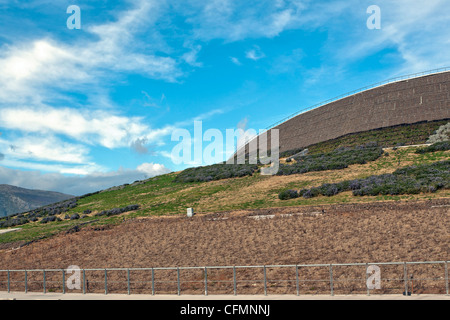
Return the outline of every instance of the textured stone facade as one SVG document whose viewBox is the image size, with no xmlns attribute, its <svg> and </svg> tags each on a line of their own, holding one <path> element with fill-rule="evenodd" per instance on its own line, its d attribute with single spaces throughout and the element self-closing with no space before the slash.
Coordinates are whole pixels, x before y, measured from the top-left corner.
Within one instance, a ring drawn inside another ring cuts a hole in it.
<svg viewBox="0 0 450 320">
<path fill-rule="evenodd" d="M 393 83 L 374 88 L 339 100 L 317 108 L 299 115 L 273 128 L 279 129 L 280 143 L 280 152 L 300 148 L 346 135 L 352 133 L 367 131 L 380 128 L 427 121 L 450 119 L 450 72 L 444 72 Z"/>
</svg>

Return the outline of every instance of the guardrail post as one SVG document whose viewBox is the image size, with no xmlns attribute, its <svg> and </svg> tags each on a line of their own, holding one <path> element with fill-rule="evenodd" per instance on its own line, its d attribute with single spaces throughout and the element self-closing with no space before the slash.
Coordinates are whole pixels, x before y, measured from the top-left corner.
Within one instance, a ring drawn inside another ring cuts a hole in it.
<svg viewBox="0 0 450 320">
<path fill-rule="evenodd" d="M 205 296 L 209 295 L 208 294 L 208 290 L 207 279 L 207 267 L 205 267 L 204 269 L 204 273 L 205 279 L 204 277 L 205 287 Z"/>
<path fill-rule="evenodd" d="M 299 285 L 299 272 L 298 265 L 296 265 L 296 286 L 297 296 L 301 295 L 300 294 Z"/>
<path fill-rule="evenodd" d="M 83 269 L 83 294 L 86 294 L 86 282 L 85 269 Z"/>
<path fill-rule="evenodd" d="M 367 296 L 370 296 L 370 289 L 368 283 L 369 276 L 368 275 L 368 267 L 369 267 L 368 263 L 366 263 L 365 276 L 367 291 Z"/>
<path fill-rule="evenodd" d="M 331 296 L 334 296 L 334 291 L 333 274 L 333 267 L 331 263 L 329 268 L 330 276 L 330 284 Z"/>
<path fill-rule="evenodd" d="M 46 294 L 46 272 L 47 271 L 43 270 L 43 293 Z"/>
<path fill-rule="evenodd" d="M 233 266 L 233 279 L 234 293 L 235 297 L 237 294 L 237 288 L 236 273 L 236 268 L 237 267 Z"/>
<path fill-rule="evenodd" d="M 408 294 L 408 286 L 407 271 L 407 265 L 405 261 L 404 266 L 404 278 L 405 292 L 405 296 L 409 295 Z"/>
<path fill-rule="evenodd" d="M 8 269 L 7 274 L 7 290 L 9 294 L 10 292 L 10 272 Z"/>
<path fill-rule="evenodd" d="M 109 294 L 108 293 L 107 282 L 107 269 L 104 270 L 105 276 L 105 295 Z"/>
<path fill-rule="evenodd" d="M 445 264 L 445 274 L 446 290 L 446 295 L 449 295 L 449 278 L 448 265 L 448 261 L 446 261 Z"/>
<path fill-rule="evenodd" d="M 264 273 L 264 295 L 267 296 L 267 281 L 266 270 L 266 266 L 263 267 Z"/>
<path fill-rule="evenodd" d="M 155 288 L 154 273 L 154 268 L 152 268 L 152 295 L 155 295 Z"/>
<path fill-rule="evenodd" d="M 63 294 L 67 293 L 66 292 L 65 287 L 66 284 L 65 283 L 65 271 L 66 270 L 62 269 L 62 286 Z"/>
<path fill-rule="evenodd" d="M 27 276 L 27 272 L 25 269 L 25 293 L 29 292 L 28 291 Z"/>
<path fill-rule="evenodd" d="M 180 284 L 180 271 L 178 266 L 177 269 L 177 295 L 179 296 L 181 291 Z"/>
<path fill-rule="evenodd" d="M 131 293 L 130 278 L 130 269 L 127 269 L 127 292 L 129 296 Z"/>
</svg>

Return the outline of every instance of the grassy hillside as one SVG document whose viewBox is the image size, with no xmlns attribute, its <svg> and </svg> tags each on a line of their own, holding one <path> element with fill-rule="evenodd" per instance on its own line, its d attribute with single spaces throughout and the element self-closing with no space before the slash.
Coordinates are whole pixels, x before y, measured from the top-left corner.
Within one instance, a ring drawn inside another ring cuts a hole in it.
<svg viewBox="0 0 450 320">
<path fill-rule="evenodd" d="M 110 224 L 118 224 L 127 219 L 154 216 L 186 214 L 186 208 L 193 207 L 197 213 L 206 213 L 236 210 L 278 207 L 384 201 L 389 200 L 427 199 L 449 197 L 450 191 L 446 188 L 423 193 L 396 195 L 353 195 L 352 191 L 344 191 L 332 196 L 300 197 L 288 200 L 279 200 L 280 192 L 290 189 L 298 190 L 319 187 L 325 184 L 336 184 L 341 182 L 367 178 L 376 175 L 391 174 L 399 169 L 414 165 L 426 165 L 450 159 L 450 150 L 431 149 L 418 154 L 419 147 L 409 147 L 407 148 L 389 148 L 366 161 L 352 162 L 347 166 L 339 165 L 333 170 L 322 170 L 325 168 L 317 168 L 308 172 L 273 176 L 262 176 L 257 170 L 242 176 L 227 179 L 223 176 L 218 179 L 187 179 L 186 171 L 181 175 L 184 179 L 179 179 L 180 173 L 172 173 L 80 197 L 74 201 L 34 211 L 24 215 L 11 218 L 16 219 L 22 231 L 0 234 L 0 243 L 13 242 L 24 242 L 48 236 L 64 231 L 69 231 L 75 226 L 81 224 L 101 225 Z M 341 142 L 334 141 L 335 145 L 344 146 L 349 142 L 345 136 Z M 359 138 L 353 137 L 354 141 L 363 142 L 367 133 L 362 133 Z M 349 160 L 353 157 L 338 157 L 338 161 Z M 201 170 L 187 170 L 199 176 Z M 220 176 L 220 169 L 214 168 L 215 175 Z M 295 165 L 295 161 L 283 165 Z M 311 157 L 321 159 L 328 156 Z M 41 222 L 45 219 L 50 220 L 46 223 Z M 22 220 L 27 223 L 20 224 Z M 326 153 L 334 157 L 332 153 Z"/>
</svg>

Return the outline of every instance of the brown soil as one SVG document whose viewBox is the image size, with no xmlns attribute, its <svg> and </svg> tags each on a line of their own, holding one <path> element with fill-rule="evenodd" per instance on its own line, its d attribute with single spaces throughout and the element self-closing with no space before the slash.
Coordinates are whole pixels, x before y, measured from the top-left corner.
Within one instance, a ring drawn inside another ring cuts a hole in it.
<svg viewBox="0 0 450 320">
<path fill-rule="evenodd" d="M 16 250 L 4 248 L 0 252 L 0 269 L 60 269 L 75 265 L 85 268 L 143 268 L 160 267 L 273 265 L 350 263 L 355 262 L 426 261 L 449 260 L 450 228 L 450 199 L 439 200 L 335 205 L 328 206 L 279 208 L 219 213 L 195 216 L 192 220 L 185 217 L 158 217 L 130 220 L 118 226 L 102 228 L 87 225 L 77 233 L 59 235 L 50 239 L 42 240 Z M 313 285 L 305 281 L 303 289 L 316 293 L 328 290 L 329 270 L 325 268 L 302 270 L 302 278 L 322 279 Z M 208 281 L 212 281 L 210 289 L 220 293 L 232 293 L 232 270 L 209 270 Z M 364 269 L 345 267 L 335 271 L 335 277 L 355 277 L 361 280 L 358 285 L 336 281 L 335 287 L 352 291 L 363 290 Z M 422 266 L 414 269 L 414 277 L 431 277 L 427 285 L 422 285 L 422 292 L 433 292 L 438 287 L 445 290 L 445 284 L 430 285 L 432 280 L 440 279 L 444 272 L 440 266 L 429 268 Z M 260 280 L 253 283 L 239 283 L 240 292 L 252 293 L 261 292 L 262 270 L 240 270 L 237 277 Z M 183 271 L 181 275 L 184 280 L 195 281 L 182 284 L 184 292 L 203 292 L 203 270 Z M 385 275 L 392 273 L 392 290 L 402 290 L 403 266 L 385 268 Z M 295 292 L 295 283 L 274 280 L 268 288 L 272 293 Z M 267 270 L 269 278 L 295 280 L 295 270 L 275 269 Z M 159 287 L 158 291 L 176 292 L 176 273 L 158 271 L 157 277 L 168 277 L 172 282 Z M 103 272 L 90 272 L 91 291 L 102 291 Z M 147 292 L 152 289 L 148 282 L 135 282 L 132 286 L 136 292 Z M 125 275 L 118 271 L 107 276 L 110 281 L 125 281 Z M 126 292 L 126 282 L 116 286 L 117 291 Z M 150 274 L 132 276 L 149 282 Z M 35 286 L 39 290 L 39 276 L 37 275 Z M 57 291 L 59 280 L 55 280 L 54 285 Z M 415 290 L 420 290 L 420 285 L 417 281 Z M 4 281 L 5 275 L 0 275 L 0 281 Z M 48 274 L 49 287 L 52 282 Z M 110 284 L 114 291 L 114 283 Z"/>
</svg>

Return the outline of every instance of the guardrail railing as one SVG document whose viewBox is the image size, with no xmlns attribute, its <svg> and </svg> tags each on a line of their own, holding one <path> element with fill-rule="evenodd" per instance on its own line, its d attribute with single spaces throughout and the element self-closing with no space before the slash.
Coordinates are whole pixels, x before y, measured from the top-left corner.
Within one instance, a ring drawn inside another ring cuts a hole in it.
<svg viewBox="0 0 450 320">
<path fill-rule="evenodd" d="M 393 262 L 371 263 L 277 265 L 245 266 L 174 267 L 164 268 L 123 268 L 83 269 L 72 266 L 68 269 L 1 270 L 0 271 L 0 291 L 15 292 L 19 291 L 30 292 L 94 293 L 149 294 L 199 294 L 203 295 L 214 294 L 267 294 L 324 294 L 328 295 L 343 294 L 401 294 L 405 295 L 418 294 L 449 294 L 449 280 L 448 261 L 430 261 L 428 262 Z"/>
</svg>

